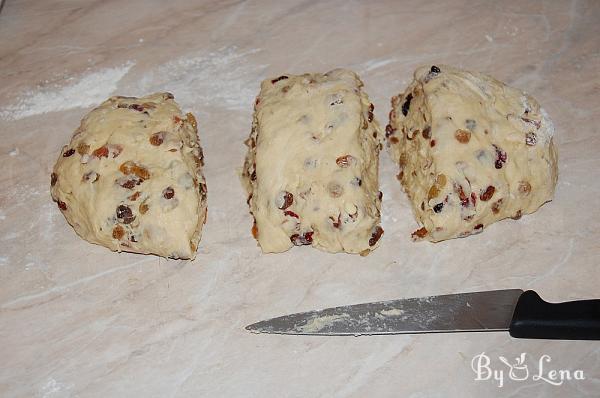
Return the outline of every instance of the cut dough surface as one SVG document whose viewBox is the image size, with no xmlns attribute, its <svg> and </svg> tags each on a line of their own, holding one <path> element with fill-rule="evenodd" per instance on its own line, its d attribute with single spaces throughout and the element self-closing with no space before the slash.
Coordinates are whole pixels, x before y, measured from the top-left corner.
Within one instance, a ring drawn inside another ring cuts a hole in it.
<svg viewBox="0 0 600 398">
<path fill-rule="evenodd" d="M 363 84 L 356 74 L 347 70 L 337 69 L 324 74 L 287 75 L 264 81 L 256 101 L 251 135 L 246 142 L 249 148 L 242 178 L 249 194 L 248 202 L 255 221 L 253 232 L 264 252 L 283 252 L 295 245 L 311 245 L 329 252 L 367 253 L 376 248 L 383 233 L 380 224 L 381 194 L 378 187 L 378 162 L 382 136 L 373 114 L 373 106 L 362 89 Z"/>
<path fill-rule="evenodd" d="M 195 257 L 207 211 L 205 180 L 202 173 L 203 155 L 198 139 L 196 120 L 190 112 L 184 117 L 170 93 L 159 93 L 143 97 L 112 97 L 90 112 L 82 121 L 68 145 L 63 148 L 51 176 L 51 194 L 69 223 L 82 238 L 113 250 L 150 254 L 174 258 L 191 259 Z"/>
<path fill-rule="evenodd" d="M 424 227 L 412 233 L 415 239 L 425 238 L 432 242 L 478 233 L 491 223 L 509 217 L 517 219 L 524 214 L 535 212 L 541 205 L 552 199 L 557 179 L 557 153 L 553 141 L 554 126 L 548 116 L 535 99 L 521 91 L 483 74 L 465 71 L 444 65 L 418 68 L 414 80 L 404 93 L 393 98 L 389 124 L 385 130 L 390 153 L 400 167 L 399 178 L 411 201 L 417 220 Z"/>
</svg>

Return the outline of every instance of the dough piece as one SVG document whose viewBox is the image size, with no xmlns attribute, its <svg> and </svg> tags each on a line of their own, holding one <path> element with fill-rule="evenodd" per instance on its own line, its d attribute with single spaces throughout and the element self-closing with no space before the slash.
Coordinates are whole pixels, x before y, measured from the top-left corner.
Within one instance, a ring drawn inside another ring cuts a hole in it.
<svg viewBox="0 0 600 398">
<path fill-rule="evenodd" d="M 483 74 L 464 71 L 448 66 L 420 67 L 415 73 L 415 78 L 404 94 L 393 97 L 389 124 L 386 129 L 386 136 L 392 157 L 400 166 L 399 178 L 411 201 L 416 218 L 423 227 L 412 234 L 415 239 L 424 238 L 434 242 L 478 233 L 491 223 L 509 217 L 517 219 L 523 214 L 532 213 L 552 198 L 557 180 L 557 153 L 552 139 L 554 128 L 551 121 L 535 99 L 523 92 Z"/>
<path fill-rule="evenodd" d="M 115 251 L 125 251 L 186 259 L 194 259 L 206 216 L 206 184 L 202 173 L 203 155 L 198 139 L 196 120 L 190 112 L 184 117 L 170 93 L 158 93 L 144 97 L 112 97 L 88 114 L 74 134 L 69 145 L 63 148 L 51 176 L 51 194 L 69 223 L 82 238 Z"/>
<path fill-rule="evenodd" d="M 379 225 L 382 193 L 378 190 L 378 160 L 383 138 L 373 114 L 373 106 L 362 89 L 363 84 L 355 73 L 347 70 L 337 69 L 324 74 L 287 75 L 262 82 L 261 91 L 256 100 L 252 131 L 246 143 L 249 149 L 244 168 L 243 178 L 249 195 L 248 202 L 255 221 L 252 231 L 264 252 L 284 252 L 294 245 L 312 245 L 325 251 L 367 254 L 377 246 L 383 231 Z"/>
</svg>

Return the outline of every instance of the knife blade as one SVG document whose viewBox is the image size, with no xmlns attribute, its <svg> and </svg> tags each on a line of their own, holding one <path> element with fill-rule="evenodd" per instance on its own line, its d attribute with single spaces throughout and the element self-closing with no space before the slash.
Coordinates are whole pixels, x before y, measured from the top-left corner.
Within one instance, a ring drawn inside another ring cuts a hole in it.
<svg viewBox="0 0 600 398">
<path fill-rule="evenodd" d="M 401 299 L 343 306 L 282 316 L 248 325 L 245 329 L 255 333 L 342 336 L 430 333 L 509 331 L 512 337 L 555 339 L 578 339 L 593 340 L 600 339 L 600 300 L 585 300 L 554 304 L 545 302 L 536 292 L 517 289 L 509 289 Z"/>
</svg>

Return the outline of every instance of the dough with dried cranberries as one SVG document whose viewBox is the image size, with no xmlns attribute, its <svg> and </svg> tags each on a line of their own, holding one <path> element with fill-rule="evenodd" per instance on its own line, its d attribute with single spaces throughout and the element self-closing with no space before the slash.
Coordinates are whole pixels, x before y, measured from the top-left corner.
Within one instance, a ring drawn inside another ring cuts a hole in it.
<svg viewBox="0 0 600 398">
<path fill-rule="evenodd" d="M 557 179 L 557 154 L 553 139 L 554 127 L 549 117 L 534 98 L 493 78 L 480 73 L 470 72 L 444 65 L 421 67 L 415 72 L 414 80 L 403 94 L 393 97 L 389 124 L 385 130 L 390 153 L 400 168 L 399 178 L 411 201 L 417 220 L 423 227 L 413 233 L 413 238 L 437 241 L 478 233 L 493 222 L 509 217 L 517 219 L 523 215 L 534 212 L 543 204 L 552 199 Z"/>
<path fill-rule="evenodd" d="M 112 250 L 151 254 L 172 258 L 191 259 L 195 257 L 207 211 L 205 180 L 202 173 L 203 155 L 197 134 L 197 123 L 192 113 L 183 116 L 171 93 L 159 93 L 143 97 L 112 97 L 85 116 L 68 145 L 63 148 L 51 175 L 51 195 L 68 222 L 83 239 L 106 247 Z"/>
<path fill-rule="evenodd" d="M 378 162 L 382 136 L 373 114 L 373 106 L 362 88 L 363 84 L 355 73 L 347 70 L 337 69 L 324 74 L 285 75 L 262 82 L 260 93 L 256 100 L 252 131 L 246 143 L 249 148 L 244 167 L 243 180 L 248 192 L 248 204 L 256 222 L 251 230 L 264 252 L 283 252 L 295 245 L 310 245 L 329 252 L 342 252 L 366 254 L 377 247 L 383 232 L 380 223 L 381 195 L 378 184 Z"/>
</svg>

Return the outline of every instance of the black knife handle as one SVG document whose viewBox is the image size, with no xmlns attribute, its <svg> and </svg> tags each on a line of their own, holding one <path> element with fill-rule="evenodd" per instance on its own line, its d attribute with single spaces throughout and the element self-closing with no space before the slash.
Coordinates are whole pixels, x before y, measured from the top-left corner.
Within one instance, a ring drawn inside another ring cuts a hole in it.
<svg viewBox="0 0 600 398">
<path fill-rule="evenodd" d="M 509 330 L 511 336 L 517 338 L 546 339 L 575 340 L 600 340 L 600 299 L 575 301 L 559 303 L 549 303 L 545 301 L 534 291 L 528 290 L 520 296 L 514 311 Z"/>
</svg>

